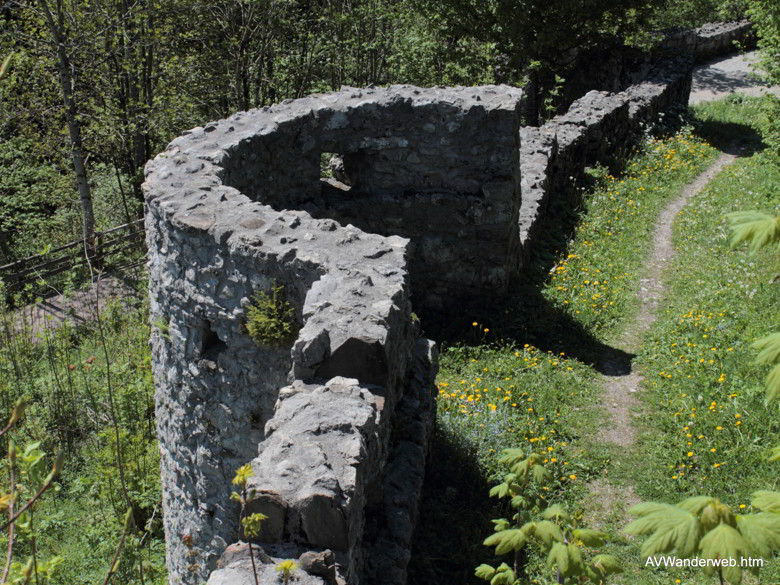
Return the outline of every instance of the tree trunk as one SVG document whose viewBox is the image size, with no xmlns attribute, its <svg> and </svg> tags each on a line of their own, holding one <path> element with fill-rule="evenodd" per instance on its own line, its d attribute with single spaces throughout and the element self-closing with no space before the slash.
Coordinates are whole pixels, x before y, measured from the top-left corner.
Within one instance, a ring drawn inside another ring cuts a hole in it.
<svg viewBox="0 0 780 585">
<path fill-rule="evenodd" d="M 37 0 L 43 12 L 50 30 L 51 36 L 57 51 L 59 74 L 71 147 L 71 153 L 82 210 L 82 235 L 88 256 L 94 256 L 95 250 L 95 226 L 92 200 L 85 162 L 82 143 L 81 130 L 76 103 L 73 96 L 71 72 L 71 68 L 65 45 L 66 39 L 64 28 L 65 15 L 61 0 L 56 1 L 56 22 L 46 0 Z"/>
</svg>

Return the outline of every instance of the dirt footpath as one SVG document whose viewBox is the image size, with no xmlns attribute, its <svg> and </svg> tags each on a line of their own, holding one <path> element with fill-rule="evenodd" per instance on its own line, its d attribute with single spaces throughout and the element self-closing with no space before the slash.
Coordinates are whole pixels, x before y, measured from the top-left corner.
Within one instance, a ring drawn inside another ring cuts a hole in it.
<svg viewBox="0 0 780 585">
<path fill-rule="evenodd" d="M 752 96 L 759 96 L 765 93 L 770 92 L 776 95 L 780 95 L 780 86 L 770 87 L 756 78 L 758 53 L 755 51 L 741 55 L 724 57 L 696 67 L 693 74 L 693 80 L 689 103 L 694 104 L 720 98 L 734 92 L 741 93 Z"/>
</svg>

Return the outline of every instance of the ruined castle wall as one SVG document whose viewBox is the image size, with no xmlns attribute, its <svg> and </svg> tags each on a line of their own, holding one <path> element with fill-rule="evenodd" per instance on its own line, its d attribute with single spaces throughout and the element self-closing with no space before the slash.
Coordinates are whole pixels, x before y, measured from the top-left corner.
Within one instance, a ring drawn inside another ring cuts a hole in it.
<svg viewBox="0 0 780 585">
<path fill-rule="evenodd" d="M 593 91 L 576 101 L 568 111 L 539 128 L 519 128 L 520 90 L 507 87 L 350 89 L 241 113 L 184 134 L 147 166 L 145 184 L 153 339 L 168 565 L 171 584 L 235 585 L 254 580 L 246 547 L 239 541 L 238 505 L 228 499 L 236 468 L 250 462 L 254 471 L 249 485 L 258 494 L 248 510 L 265 514 L 257 560 L 261 583 L 277 582 L 274 561 L 301 558 L 301 585 L 332 583 L 403 585 L 435 409 L 436 350 L 431 341 L 420 339 L 412 310 L 437 309 L 506 289 L 511 279 L 522 277 L 522 267 L 546 226 L 551 202 L 576 203 L 586 166 L 614 162 L 663 116 L 687 103 L 693 59 L 681 57 L 648 68 L 644 80 L 616 94 Z M 246 333 L 247 309 L 256 291 L 268 291 L 276 283 L 282 283 L 288 300 L 295 308 L 299 329 L 296 340 L 281 346 L 257 345 Z M 322 178 L 322 155 L 338 154 L 344 165 L 337 178 Z"/>
<path fill-rule="evenodd" d="M 575 58 L 571 70 L 562 74 L 565 79 L 561 107 L 565 109 L 588 92 L 594 90 L 616 93 L 622 92 L 655 76 L 675 54 L 682 54 L 698 63 L 735 52 L 737 43 L 746 49 L 755 45 L 755 36 L 750 21 L 710 23 L 698 28 L 656 32 L 655 46 L 647 52 L 638 48 L 616 45 L 585 50 Z"/>
<path fill-rule="evenodd" d="M 569 205 L 576 205 L 580 197 L 586 167 L 597 164 L 610 165 L 623 156 L 654 126 L 687 104 L 690 91 L 693 60 L 690 56 L 678 56 L 664 62 L 652 70 L 644 81 L 616 94 L 592 91 L 573 103 L 566 113 L 556 117 L 540 127 L 525 127 L 521 129 L 521 206 L 518 219 L 521 250 L 521 263 L 527 262 L 536 243 L 545 231 L 551 203 L 559 200 Z"/>
<path fill-rule="evenodd" d="M 250 197 L 278 209 L 307 210 L 313 217 L 328 217 L 373 233 L 410 237 L 411 278 L 417 310 L 440 309 L 454 305 L 460 295 L 506 288 L 517 256 L 515 223 L 509 219 L 517 213 L 517 188 L 519 109 L 522 93 L 503 90 L 508 106 L 499 108 L 462 105 L 472 89 L 449 90 L 447 100 L 431 99 L 424 90 L 396 90 L 393 98 L 377 103 L 371 89 L 342 91 L 337 98 L 321 95 L 297 101 L 249 140 L 250 144 L 232 153 L 225 168 L 224 181 Z M 320 181 L 321 154 L 341 155 L 348 184 Z M 489 98 L 496 100 L 495 89 L 483 89 Z"/>
<path fill-rule="evenodd" d="M 418 339 L 410 302 L 427 299 L 425 286 L 444 270 L 418 262 L 434 275 L 419 278 L 420 290 L 410 287 L 413 247 L 407 238 L 370 233 L 327 217 L 340 203 L 325 198 L 318 168 L 322 151 L 359 156 L 366 164 L 353 188 L 363 199 L 374 197 L 377 205 L 365 208 L 365 224 L 381 226 L 385 218 L 413 214 L 401 199 L 410 197 L 472 231 L 459 235 L 463 254 L 479 244 L 476 228 L 484 214 L 468 213 L 458 197 L 517 208 L 517 109 L 521 91 L 502 87 L 421 90 L 399 87 L 387 89 L 350 90 L 236 115 L 183 134 L 147 166 L 145 184 L 152 320 L 156 325 L 152 341 L 157 394 L 157 419 L 161 450 L 168 567 L 171 583 L 199 584 L 209 576 L 227 545 L 239 538 L 237 504 L 229 499 L 231 480 L 239 466 L 250 461 L 255 472 L 250 485 L 258 494 L 249 511 L 267 514 L 260 541 L 284 555 L 309 549 L 334 551 L 338 573 L 346 582 L 399 583 L 403 581 L 433 414 L 435 347 Z M 282 347 L 258 345 L 246 333 L 246 311 L 255 292 L 268 290 L 279 282 L 296 311 L 300 331 L 295 342 Z M 510 238 L 517 224 L 506 226 L 495 260 L 503 271 L 516 264 Z M 405 169 L 403 183 L 388 179 L 387 161 Z M 426 233 L 426 226 L 403 225 L 387 232 Z M 398 492 L 398 474 L 419 478 Z M 384 544 L 376 548 L 364 537 L 368 515 L 370 533 Z M 433 165 L 436 147 L 450 166 Z M 433 120 L 434 133 L 420 125 L 424 117 Z M 363 550 L 374 550 L 366 567 Z"/>
</svg>

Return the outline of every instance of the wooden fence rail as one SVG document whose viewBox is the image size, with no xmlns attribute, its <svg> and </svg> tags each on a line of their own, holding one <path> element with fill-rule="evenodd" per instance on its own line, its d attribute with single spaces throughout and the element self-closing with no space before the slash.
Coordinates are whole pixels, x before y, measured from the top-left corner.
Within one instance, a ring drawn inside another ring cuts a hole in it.
<svg viewBox="0 0 780 585">
<path fill-rule="evenodd" d="M 75 241 L 42 253 L 18 260 L 0 267 L 0 279 L 4 282 L 7 294 L 21 290 L 28 284 L 37 282 L 76 268 L 85 266 L 88 260 L 94 266 L 101 266 L 106 264 L 109 258 L 136 248 L 140 249 L 144 241 L 143 218 L 96 233 L 96 244 L 93 254 L 87 257 L 83 241 Z M 136 266 L 140 262 L 131 262 L 122 268 Z"/>
</svg>

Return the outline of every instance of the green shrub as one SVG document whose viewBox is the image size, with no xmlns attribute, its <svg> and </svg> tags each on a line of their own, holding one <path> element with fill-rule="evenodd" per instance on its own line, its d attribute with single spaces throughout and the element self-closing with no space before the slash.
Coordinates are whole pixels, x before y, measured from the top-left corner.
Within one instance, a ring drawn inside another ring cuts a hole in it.
<svg viewBox="0 0 780 585">
<path fill-rule="evenodd" d="M 262 291 L 255 292 L 252 305 L 248 308 L 246 328 L 251 338 L 260 345 L 281 345 L 294 339 L 298 329 L 295 310 L 285 299 L 283 284 L 274 283 L 270 292 Z"/>
</svg>

